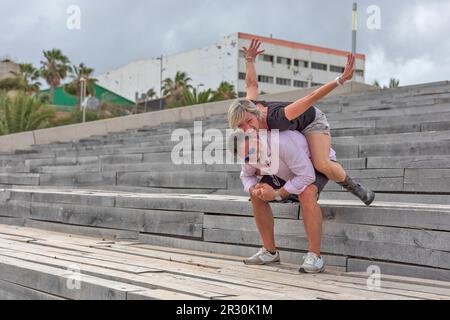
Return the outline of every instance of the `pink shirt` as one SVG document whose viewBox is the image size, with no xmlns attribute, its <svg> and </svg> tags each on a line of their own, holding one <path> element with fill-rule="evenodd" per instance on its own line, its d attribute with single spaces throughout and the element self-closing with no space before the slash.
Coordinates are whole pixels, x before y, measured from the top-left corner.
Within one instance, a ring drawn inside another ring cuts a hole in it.
<svg viewBox="0 0 450 320">
<path fill-rule="evenodd" d="M 286 181 L 284 188 L 289 193 L 298 195 L 304 191 L 308 185 L 312 184 L 316 180 L 315 171 L 310 158 L 310 154 L 306 138 L 298 131 L 288 130 L 279 132 L 279 164 L 278 173 L 272 173 Z M 257 184 L 258 180 L 256 174 L 257 169 L 267 169 L 268 165 L 258 164 L 243 164 L 240 176 L 244 189 L 248 193 L 250 188 Z M 330 148 L 330 159 L 336 161 L 336 154 L 334 150 Z M 272 142 L 268 138 L 269 157 Z M 270 138 L 270 133 L 267 134 Z"/>
</svg>

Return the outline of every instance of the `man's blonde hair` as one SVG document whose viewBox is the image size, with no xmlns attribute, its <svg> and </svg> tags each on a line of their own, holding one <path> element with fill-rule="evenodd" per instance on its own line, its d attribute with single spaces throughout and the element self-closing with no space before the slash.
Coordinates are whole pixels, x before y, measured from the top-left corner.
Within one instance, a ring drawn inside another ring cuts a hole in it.
<svg viewBox="0 0 450 320">
<path fill-rule="evenodd" d="M 252 101 L 245 99 L 238 99 L 233 102 L 228 111 L 228 120 L 230 128 L 234 129 L 238 128 L 239 124 L 245 116 L 245 113 L 248 112 L 254 114 L 260 122 L 262 118 L 262 113 Z"/>
</svg>

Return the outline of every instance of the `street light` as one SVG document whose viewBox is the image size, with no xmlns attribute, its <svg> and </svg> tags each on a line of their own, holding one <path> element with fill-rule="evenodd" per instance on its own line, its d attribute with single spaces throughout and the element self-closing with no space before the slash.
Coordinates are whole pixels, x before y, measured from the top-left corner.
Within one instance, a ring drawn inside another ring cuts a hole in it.
<svg viewBox="0 0 450 320">
<path fill-rule="evenodd" d="M 160 94 L 159 109 L 162 110 L 162 84 L 163 80 L 162 80 L 164 68 L 163 70 L 163 55 L 159 56 L 161 57 L 156 58 L 156 60 L 160 60 Z"/>
<path fill-rule="evenodd" d="M 80 98 L 82 110 L 82 122 L 85 123 L 86 117 L 85 113 L 87 104 L 85 100 L 86 100 L 86 79 L 83 77 L 81 77 L 80 80 Z"/>
<path fill-rule="evenodd" d="M 198 85 L 197 86 L 197 94 L 199 90 L 199 87 L 203 87 L 204 85 L 205 84 L 200 84 Z"/>
</svg>

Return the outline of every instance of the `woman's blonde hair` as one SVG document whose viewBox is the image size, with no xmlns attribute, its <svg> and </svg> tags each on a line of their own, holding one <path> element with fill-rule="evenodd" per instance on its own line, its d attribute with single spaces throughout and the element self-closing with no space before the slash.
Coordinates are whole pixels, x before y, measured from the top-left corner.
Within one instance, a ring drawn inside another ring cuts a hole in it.
<svg viewBox="0 0 450 320">
<path fill-rule="evenodd" d="M 230 128 L 235 129 L 239 126 L 239 122 L 245 117 L 245 113 L 248 112 L 253 114 L 257 117 L 260 122 L 262 118 L 262 113 L 256 106 L 252 101 L 245 99 L 238 99 L 233 102 L 228 111 L 228 120 Z"/>
</svg>

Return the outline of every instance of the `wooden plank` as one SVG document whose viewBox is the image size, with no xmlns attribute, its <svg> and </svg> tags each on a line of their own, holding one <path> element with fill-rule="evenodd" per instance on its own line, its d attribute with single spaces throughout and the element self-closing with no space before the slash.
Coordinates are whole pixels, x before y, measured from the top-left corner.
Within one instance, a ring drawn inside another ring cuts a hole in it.
<svg viewBox="0 0 450 320">
<path fill-rule="evenodd" d="M 351 224 L 336 222 L 332 220 L 327 220 L 323 222 L 322 232 L 323 236 L 336 237 L 341 237 L 343 240 L 350 239 L 386 244 L 387 243 L 393 243 L 405 245 L 409 245 L 422 248 L 450 251 L 450 233 L 446 232 L 427 230 L 428 231 L 414 229 L 364 225 L 358 224 Z M 204 229 L 211 229 L 208 234 L 214 234 L 216 229 L 239 231 L 245 231 L 258 232 L 254 219 L 245 217 L 205 215 L 204 220 Z M 294 235 L 303 237 L 306 236 L 303 221 L 289 221 L 281 219 L 275 219 L 275 235 L 286 236 Z M 206 235 L 204 240 L 208 241 Z"/>
<path fill-rule="evenodd" d="M 305 296 L 305 294 L 303 292 L 301 297 L 299 297 L 297 294 L 297 298 L 314 298 L 316 296 Z M 136 251 L 135 250 L 134 248 L 127 248 L 129 247 L 125 248 L 126 252 L 132 251 Z M 71 245 L 65 244 L 59 244 L 63 247 L 66 248 L 71 247 Z M 334 298 L 334 299 L 338 298 L 337 296 L 333 295 L 334 296 L 324 297 L 325 298 Z M 111 249 L 110 248 L 104 247 L 104 250 L 107 250 L 109 253 Z M 169 258 L 166 257 L 169 262 L 169 259 L 170 259 L 171 263 L 173 263 L 173 258 Z M 310 291 L 315 289 L 313 289 L 316 285 L 312 286 L 311 285 Z M 254 279 L 251 279 L 253 283 L 258 282 Z M 294 293 L 291 292 L 290 295 L 292 298 Z M 61 241 L 59 239 L 57 243 L 61 243 Z M 222 281 L 224 281 L 224 279 L 219 279 Z M 217 275 L 214 275 L 214 277 L 217 277 Z M 78 242 L 78 240 L 74 240 L 77 242 Z M 343 295 L 342 298 L 345 298 Z M 146 250 L 141 250 L 144 251 Z"/>
<path fill-rule="evenodd" d="M 437 231 L 425 231 L 383 227 L 343 224 L 328 222 L 323 225 L 322 248 L 323 253 L 331 253 L 357 257 L 363 257 L 381 260 L 394 261 L 443 268 L 450 266 L 450 254 L 448 245 L 449 234 Z M 252 245 L 261 245 L 261 238 L 255 227 L 251 222 L 242 223 L 244 230 L 236 230 L 237 226 L 228 217 L 230 229 L 221 229 L 216 223 L 214 228 L 204 228 L 204 241 L 213 242 Z M 307 250 L 307 237 L 300 221 L 290 222 L 280 220 L 276 222 L 276 230 L 275 235 L 277 246 L 281 248 L 303 250 Z M 211 226 L 211 220 L 215 219 L 224 225 L 227 218 L 219 217 L 223 220 L 212 217 L 205 217 L 205 226 Z"/>
<path fill-rule="evenodd" d="M 183 236 L 198 238 L 202 237 L 202 226 L 203 214 L 198 212 L 161 211 L 155 210 L 124 209 L 104 207 L 83 206 L 63 204 L 49 204 L 33 202 L 31 206 L 31 219 L 49 221 L 78 225 L 90 226 L 144 232 L 150 232 Z"/>
<path fill-rule="evenodd" d="M 407 191 L 415 191 L 438 192 L 443 192 L 448 193 L 450 190 L 450 169 L 405 169 L 404 190 Z"/>
<path fill-rule="evenodd" d="M 187 292 L 195 293 L 195 288 L 202 287 L 205 291 L 209 284 L 210 289 L 213 283 L 216 287 L 215 291 L 223 295 L 239 297 L 241 295 L 253 296 L 253 298 L 276 299 L 294 298 L 301 299 L 331 298 L 336 299 L 357 298 L 358 296 L 345 293 L 338 293 L 331 291 L 336 288 L 328 287 L 329 294 L 317 291 L 318 284 L 306 284 L 303 280 L 303 291 L 294 291 L 288 288 L 275 290 L 259 289 L 255 285 L 250 286 L 250 281 L 247 285 L 237 284 L 243 281 L 235 281 L 235 283 L 224 282 L 224 276 L 210 275 L 220 279 L 209 278 L 208 280 L 203 277 L 197 279 L 193 277 L 187 278 L 177 275 L 171 279 L 167 276 L 160 274 L 157 275 L 153 274 L 133 275 L 127 274 L 126 277 L 119 272 L 110 270 L 106 273 L 101 273 L 101 269 L 80 264 L 79 266 L 83 273 L 106 279 L 124 282 L 145 287 L 150 281 L 153 286 L 156 281 L 163 285 L 172 289 L 181 290 L 180 284 L 183 284 L 179 281 L 184 279 L 190 283 L 186 290 L 191 290 Z M 8 254 L 2 251 L 0 256 L 10 256 L 19 258 L 26 261 L 33 261 L 66 268 L 71 265 L 64 261 L 46 258 L 33 254 L 24 254 L 19 252 L 15 252 Z M 217 294 L 209 298 L 220 298 L 221 296 Z M 253 272 L 250 280 L 255 281 Z"/>
<path fill-rule="evenodd" d="M 392 202 L 388 203 L 374 203 L 371 207 L 357 208 L 351 205 L 345 205 L 345 201 L 324 200 L 320 202 L 323 215 L 329 219 L 333 219 L 337 222 L 373 225 L 419 229 L 450 231 L 450 212 L 448 204 L 441 206 L 437 205 L 425 204 L 421 205 L 417 204 L 398 204 L 394 207 Z"/>
<path fill-rule="evenodd" d="M 273 292 L 251 288 L 237 284 L 225 283 L 221 281 L 217 281 L 183 276 L 158 273 L 132 274 L 124 272 L 87 265 L 83 263 L 78 263 L 80 269 L 83 274 L 93 276 L 99 278 L 128 284 L 145 288 L 150 288 L 170 290 L 184 293 L 186 295 L 190 293 L 201 297 L 210 298 L 219 298 L 233 295 L 237 296 L 241 293 L 263 294 L 269 298 L 283 297 Z M 73 264 L 73 262 L 49 258 L 34 254 L 15 252 L 7 253 L 3 250 L 1 253 L 2 260 L 6 258 L 17 258 L 22 261 L 29 262 L 33 261 L 39 263 L 68 270 Z"/>
<path fill-rule="evenodd" d="M 31 220 L 27 220 L 23 222 L 23 226 L 31 228 L 36 228 L 44 230 L 84 236 L 115 240 L 122 239 L 138 239 L 139 235 L 139 231 L 131 231 L 115 229 L 110 229 L 93 227 L 87 226 L 71 225 L 60 223 L 56 223 L 47 221 Z M 0 218 L 0 224 L 2 221 Z"/>
<path fill-rule="evenodd" d="M 19 285 L 2 280 L 0 280 L 0 300 L 64 300 L 66 299 L 56 296 L 52 295 L 29 288 Z"/>
<path fill-rule="evenodd" d="M 101 279 L 83 274 L 79 275 L 83 290 L 72 289 L 67 285 L 68 281 L 73 281 L 72 274 L 66 270 L 42 265 L 40 264 L 28 262 L 18 259 L 2 256 L 0 262 L 0 280 L 6 281 L 47 293 L 71 299 L 84 300 L 86 299 L 91 300 L 126 300 L 126 291 L 137 291 L 142 290 L 142 288 L 112 281 Z"/>
<path fill-rule="evenodd" d="M 417 293 L 430 294 L 432 295 L 423 296 L 424 298 L 443 299 L 441 298 L 450 299 L 450 290 L 445 288 L 429 285 L 422 283 L 423 281 L 415 283 L 405 283 L 394 279 L 390 279 L 385 276 L 381 275 L 381 288 L 389 290 L 404 290 L 408 294 L 414 295 Z M 367 286 L 367 273 L 361 274 L 361 277 L 356 277 L 350 273 L 346 273 L 328 274 L 323 273 L 319 274 L 311 275 L 321 281 L 326 280 L 340 282 L 336 285 L 340 285 L 340 283 L 347 284 L 352 284 L 356 285 Z"/>
<path fill-rule="evenodd" d="M 383 274 L 411 277 L 425 279 L 430 279 L 444 281 L 450 281 L 450 272 L 445 269 L 440 269 L 421 266 L 400 264 L 398 263 L 382 261 L 376 261 L 376 262 L 368 260 L 351 258 L 348 263 L 348 272 L 359 272 L 367 269 L 369 266 L 374 264 L 380 267 Z"/>
</svg>

